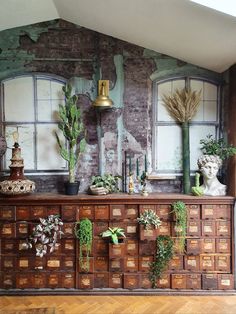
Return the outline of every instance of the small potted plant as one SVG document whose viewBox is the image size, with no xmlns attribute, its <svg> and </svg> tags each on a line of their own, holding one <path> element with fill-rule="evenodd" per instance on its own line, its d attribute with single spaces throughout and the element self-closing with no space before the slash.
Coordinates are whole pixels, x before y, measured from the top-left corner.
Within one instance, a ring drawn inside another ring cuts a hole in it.
<svg viewBox="0 0 236 314">
<path fill-rule="evenodd" d="M 91 194 L 99 195 L 112 193 L 117 192 L 118 192 L 118 182 L 119 176 L 114 176 L 111 174 L 106 174 L 102 176 L 99 175 L 95 176 L 92 177 L 92 184 L 89 189 Z"/>
<path fill-rule="evenodd" d="M 155 240 L 157 235 L 156 229 L 161 225 L 161 221 L 157 214 L 151 209 L 146 209 L 140 216 L 137 220 L 139 222 L 140 226 L 140 240 L 144 240 L 146 239 L 151 240 Z"/>
<path fill-rule="evenodd" d="M 60 153 L 62 157 L 68 162 L 69 174 L 69 181 L 65 183 L 66 193 L 68 195 L 75 195 L 78 193 L 79 185 L 79 181 L 76 181 L 75 177 L 75 173 L 76 165 L 79 155 L 84 151 L 86 142 L 84 137 L 82 136 L 84 129 L 81 117 L 81 110 L 77 106 L 77 102 L 78 98 L 77 95 L 72 95 L 72 85 L 68 84 L 64 86 L 63 85 L 62 89 L 65 95 L 65 105 L 59 105 L 59 115 L 60 121 L 58 125 L 59 128 L 62 132 L 66 140 L 65 145 L 62 143 L 57 133 L 55 131 L 56 138 L 60 149 Z"/>
<path fill-rule="evenodd" d="M 183 254 L 185 250 L 185 243 L 187 228 L 187 209 L 185 204 L 181 201 L 177 201 L 172 204 L 172 212 L 174 216 L 175 223 L 174 230 L 178 238 L 179 238 L 177 251 L 178 251 L 179 254 Z"/>
<path fill-rule="evenodd" d="M 109 249 L 109 254 L 110 258 L 114 258 L 123 256 L 124 254 L 124 244 L 123 239 L 126 238 L 125 234 L 123 229 L 118 227 L 111 228 L 109 227 L 106 231 L 102 232 L 101 235 L 104 239 L 106 237 L 110 238 Z"/>
</svg>

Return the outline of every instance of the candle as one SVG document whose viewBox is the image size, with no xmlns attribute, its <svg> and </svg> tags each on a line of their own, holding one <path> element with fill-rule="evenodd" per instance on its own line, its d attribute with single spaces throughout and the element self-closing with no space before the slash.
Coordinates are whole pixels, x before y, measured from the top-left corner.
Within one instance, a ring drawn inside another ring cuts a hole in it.
<svg viewBox="0 0 236 314">
<path fill-rule="evenodd" d="M 132 171 L 132 166 L 131 157 L 129 157 L 129 175 Z"/>
<path fill-rule="evenodd" d="M 136 176 L 139 177 L 139 161 L 137 157 L 136 164 Z"/>
<path fill-rule="evenodd" d="M 147 156 L 145 154 L 145 173 L 147 173 Z"/>
<path fill-rule="evenodd" d="M 195 186 L 198 187 L 199 187 L 200 183 L 199 185 L 200 174 L 197 172 L 196 171 L 195 178 Z"/>
</svg>

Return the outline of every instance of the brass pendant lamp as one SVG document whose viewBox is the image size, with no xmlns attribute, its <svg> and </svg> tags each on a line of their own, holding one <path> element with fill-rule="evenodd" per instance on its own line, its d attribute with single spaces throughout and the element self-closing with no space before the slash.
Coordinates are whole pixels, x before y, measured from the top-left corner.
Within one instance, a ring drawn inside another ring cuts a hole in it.
<svg viewBox="0 0 236 314">
<path fill-rule="evenodd" d="M 113 102 L 109 97 L 109 81 L 107 80 L 99 80 L 98 83 L 98 95 L 93 104 L 94 107 L 100 109 L 108 109 L 112 107 L 113 103 Z"/>
</svg>

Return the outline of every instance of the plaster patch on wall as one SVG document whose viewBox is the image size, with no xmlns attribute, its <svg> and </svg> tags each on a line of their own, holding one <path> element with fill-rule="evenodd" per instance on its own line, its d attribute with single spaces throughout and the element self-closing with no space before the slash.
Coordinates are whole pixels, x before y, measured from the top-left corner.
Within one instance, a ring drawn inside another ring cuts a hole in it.
<svg viewBox="0 0 236 314">
<path fill-rule="evenodd" d="M 119 155 L 117 151 L 118 146 L 117 143 L 117 137 L 116 133 L 111 132 L 108 132 L 104 133 L 104 139 L 105 147 L 104 152 L 105 158 L 105 166 L 104 164 L 105 173 L 109 173 L 114 175 L 118 174 L 119 170 L 118 169 L 118 155 Z"/>
<path fill-rule="evenodd" d="M 143 57 L 150 58 L 155 58 L 153 59 L 159 58 L 161 58 L 159 59 L 163 58 L 164 55 L 155 51 L 148 49 L 144 49 L 143 52 Z"/>
<path fill-rule="evenodd" d="M 73 93 L 78 94 L 82 94 L 86 95 L 91 99 L 95 99 L 97 94 L 96 89 L 94 85 L 94 81 L 78 77 L 73 77 L 70 81 L 73 87 Z"/>
<path fill-rule="evenodd" d="M 115 55 L 114 57 L 114 61 L 116 72 L 116 83 L 114 87 L 110 92 L 110 97 L 114 103 L 114 107 L 117 108 L 122 108 L 123 106 L 124 85 L 124 75 L 123 60 L 123 56 L 121 55 Z"/>
<path fill-rule="evenodd" d="M 117 132 L 118 130 L 117 139 L 117 163 L 118 173 L 121 174 L 122 174 L 122 163 L 123 159 L 122 152 L 122 147 L 124 131 L 123 119 L 123 115 L 122 115 L 118 117 L 117 122 Z"/>
</svg>

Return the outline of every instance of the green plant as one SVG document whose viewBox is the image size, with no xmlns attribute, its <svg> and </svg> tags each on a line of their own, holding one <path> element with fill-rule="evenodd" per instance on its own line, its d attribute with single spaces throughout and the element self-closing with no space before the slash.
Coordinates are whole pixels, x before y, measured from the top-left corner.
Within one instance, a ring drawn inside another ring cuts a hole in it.
<svg viewBox="0 0 236 314">
<path fill-rule="evenodd" d="M 102 176 L 99 175 L 95 176 L 92 177 L 92 186 L 99 187 L 103 187 L 107 189 L 109 193 L 117 192 L 119 190 L 117 186 L 118 179 L 121 177 L 117 176 L 114 176 L 111 174 L 106 174 Z"/>
<path fill-rule="evenodd" d="M 80 153 L 84 151 L 86 143 L 84 137 L 80 138 L 79 145 L 79 153 L 77 152 L 78 140 L 79 136 L 83 133 L 84 129 L 81 117 L 81 110 L 77 107 L 77 103 L 78 97 L 75 95 L 71 95 L 72 91 L 72 85 L 68 84 L 64 86 L 63 85 L 62 89 L 65 95 L 65 105 L 59 105 L 59 115 L 60 121 L 58 125 L 59 129 L 62 131 L 64 136 L 66 140 L 65 147 L 59 137 L 57 133 L 55 132 L 56 139 L 60 149 L 60 153 L 63 159 L 64 159 L 68 162 L 69 172 L 69 182 L 74 184 L 75 180 L 75 169 L 77 160 Z"/>
<path fill-rule="evenodd" d="M 187 209 L 185 204 L 181 201 L 178 201 L 172 204 L 172 213 L 174 213 L 176 219 L 175 224 L 175 230 L 177 234 L 177 235 L 180 239 L 179 240 L 179 253 L 183 253 L 185 249 L 185 244 L 187 225 Z"/>
<path fill-rule="evenodd" d="M 224 160 L 236 154 L 236 147 L 235 147 L 232 145 L 227 145 L 226 141 L 222 138 L 218 139 L 219 140 L 214 139 L 212 135 L 208 134 L 210 135 L 207 135 L 206 139 L 202 139 L 200 140 L 201 148 L 200 148 L 203 154 L 210 155 L 215 155 L 219 156 L 222 160 Z"/>
<path fill-rule="evenodd" d="M 154 226 L 156 230 L 161 224 L 161 222 L 159 218 L 155 212 L 151 209 L 146 209 L 140 216 L 137 220 L 140 224 L 144 225 L 145 230 L 146 229 L 150 229 L 152 225 L 153 226 Z"/>
<path fill-rule="evenodd" d="M 89 269 L 89 256 L 91 252 L 92 245 L 92 241 L 93 227 L 92 222 L 87 218 L 85 218 L 80 221 L 76 222 L 74 228 L 74 232 L 77 239 L 79 239 L 79 259 L 80 267 L 86 271 L 90 270 Z M 86 262 L 84 264 L 84 257 L 86 258 Z M 85 257 L 84 254 L 84 250 L 85 252 Z"/>
<path fill-rule="evenodd" d="M 150 270 L 149 277 L 152 284 L 152 287 L 155 288 L 157 287 L 157 279 L 160 279 L 163 272 L 166 268 L 169 262 L 173 255 L 173 249 L 174 243 L 170 236 L 159 235 L 156 239 L 156 253 L 155 260 L 150 265 Z"/>
<path fill-rule="evenodd" d="M 119 238 L 121 237 L 126 238 L 125 234 L 123 229 L 118 227 L 112 228 L 109 227 L 108 230 L 105 231 L 100 234 L 103 237 L 110 237 L 112 242 L 112 243 L 117 244 L 119 243 Z"/>
</svg>

